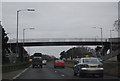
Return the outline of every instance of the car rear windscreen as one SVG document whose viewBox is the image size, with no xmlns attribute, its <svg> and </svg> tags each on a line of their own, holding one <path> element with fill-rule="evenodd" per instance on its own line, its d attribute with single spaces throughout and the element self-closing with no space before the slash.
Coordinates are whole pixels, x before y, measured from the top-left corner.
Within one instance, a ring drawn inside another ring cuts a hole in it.
<svg viewBox="0 0 120 81">
<path fill-rule="evenodd" d="M 65 62 L 62 60 L 56 60 L 56 62 Z"/>
<path fill-rule="evenodd" d="M 94 64 L 100 64 L 101 62 L 97 59 L 90 58 L 88 59 L 83 59 L 83 63 Z"/>
</svg>

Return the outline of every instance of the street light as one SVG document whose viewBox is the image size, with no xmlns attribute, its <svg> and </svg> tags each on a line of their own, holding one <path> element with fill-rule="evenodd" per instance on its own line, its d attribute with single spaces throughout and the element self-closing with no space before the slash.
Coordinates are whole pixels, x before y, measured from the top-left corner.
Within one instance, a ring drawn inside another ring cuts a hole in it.
<svg viewBox="0 0 120 81">
<path fill-rule="evenodd" d="M 34 30 L 35 28 L 27 28 L 25 29 L 25 28 L 23 28 L 23 47 L 24 47 L 24 43 L 25 41 L 24 40 L 25 40 L 25 30 L 30 29 L 30 30 Z M 23 50 L 23 55 L 24 55 L 24 50 Z M 23 49 L 25 49 L 23 48 Z"/>
<path fill-rule="evenodd" d="M 17 33 L 16 40 L 16 44 L 17 50 L 16 48 L 16 53 L 20 53 L 18 51 L 18 31 L 19 19 L 19 15 L 20 11 L 35 11 L 35 9 L 24 9 L 20 10 L 17 10 Z"/>
<path fill-rule="evenodd" d="M 36 28 L 25 28 L 27 29 L 23 28 L 23 46 L 24 46 L 25 34 L 25 30 L 30 29 L 30 30 L 34 30 Z"/>
<path fill-rule="evenodd" d="M 114 29 L 110 29 L 110 40 L 111 38 L 110 43 L 110 48 L 111 58 L 112 56 L 112 31 L 116 31 Z"/>
<path fill-rule="evenodd" d="M 102 28 L 103 27 L 94 27 L 92 28 L 97 28 L 101 30 L 101 43 L 103 47 L 102 37 L 103 39 Z M 103 50 L 101 54 L 103 55 Z"/>
<path fill-rule="evenodd" d="M 112 38 L 112 31 L 116 31 L 114 29 L 110 29 L 110 38 Z"/>
<path fill-rule="evenodd" d="M 99 28 L 101 31 L 101 43 L 102 41 L 103 36 L 102 31 L 102 27 L 92 27 L 95 28 Z"/>
</svg>

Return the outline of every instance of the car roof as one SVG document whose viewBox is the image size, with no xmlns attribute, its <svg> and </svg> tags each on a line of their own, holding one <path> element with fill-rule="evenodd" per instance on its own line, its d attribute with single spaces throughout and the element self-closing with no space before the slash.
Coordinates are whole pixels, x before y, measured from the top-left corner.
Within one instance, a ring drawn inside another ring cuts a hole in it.
<svg viewBox="0 0 120 81">
<path fill-rule="evenodd" d="M 62 60 L 54 60 L 57 61 L 64 61 Z"/>
</svg>

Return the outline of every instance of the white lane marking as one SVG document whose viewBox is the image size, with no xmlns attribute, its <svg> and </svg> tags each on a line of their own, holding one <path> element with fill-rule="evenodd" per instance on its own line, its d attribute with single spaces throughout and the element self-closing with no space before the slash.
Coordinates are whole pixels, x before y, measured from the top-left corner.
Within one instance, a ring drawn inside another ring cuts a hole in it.
<svg viewBox="0 0 120 81">
<path fill-rule="evenodd" d="M 32 65 L 29 66 L 32 67 Z M 29 68 L 29 67 L 28 66 L 28 68 Z"/>
<path fill-rule="evenodd" d="M 29 67 L 25 69 L 20 73 L 14 77 L 12 78 L 15 79 L 18 77 L 28 69 L 32 66 L 29 66 Z"/>
<path fill-rule="evenodd" d="M 64 74 L 60 75 L 64 77 L 65 75 Z"/>
<path fill-rule="evenodd" d="M 55 72 L 57 72 L 56 70 Z"/>
</svg>

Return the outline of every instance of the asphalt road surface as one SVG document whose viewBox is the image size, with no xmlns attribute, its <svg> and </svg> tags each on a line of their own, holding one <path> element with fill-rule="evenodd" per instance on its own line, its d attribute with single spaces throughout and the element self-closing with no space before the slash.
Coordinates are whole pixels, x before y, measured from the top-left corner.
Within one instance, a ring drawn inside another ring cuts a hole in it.
<svg viewBox="0 0 120 81">
<path fill-rule="evenodd" d="M 14 79 L 87 79 L 85 78 L 89 79 L 93 78 L 92 79 L 94 78 L 95 80 L 96 78 L 99 79 L 100 79 L 100 78 L 96 76 L 97 77 L 93 76 L 80 77 L 78 76 L 73 76 L 73 69 L 68 67 L 63 68 L 59 68 L 55 69 L 53 65 L 54 64 L 46 64 L 48 65 L 44 65 L 43 68 L 35 68 L 29 67 L 26 71 L 22 73 Z M 101 79 L 117 79 L 117 77 L 110 76 L 104 75 L 105 76 Z"/>
</svg>

